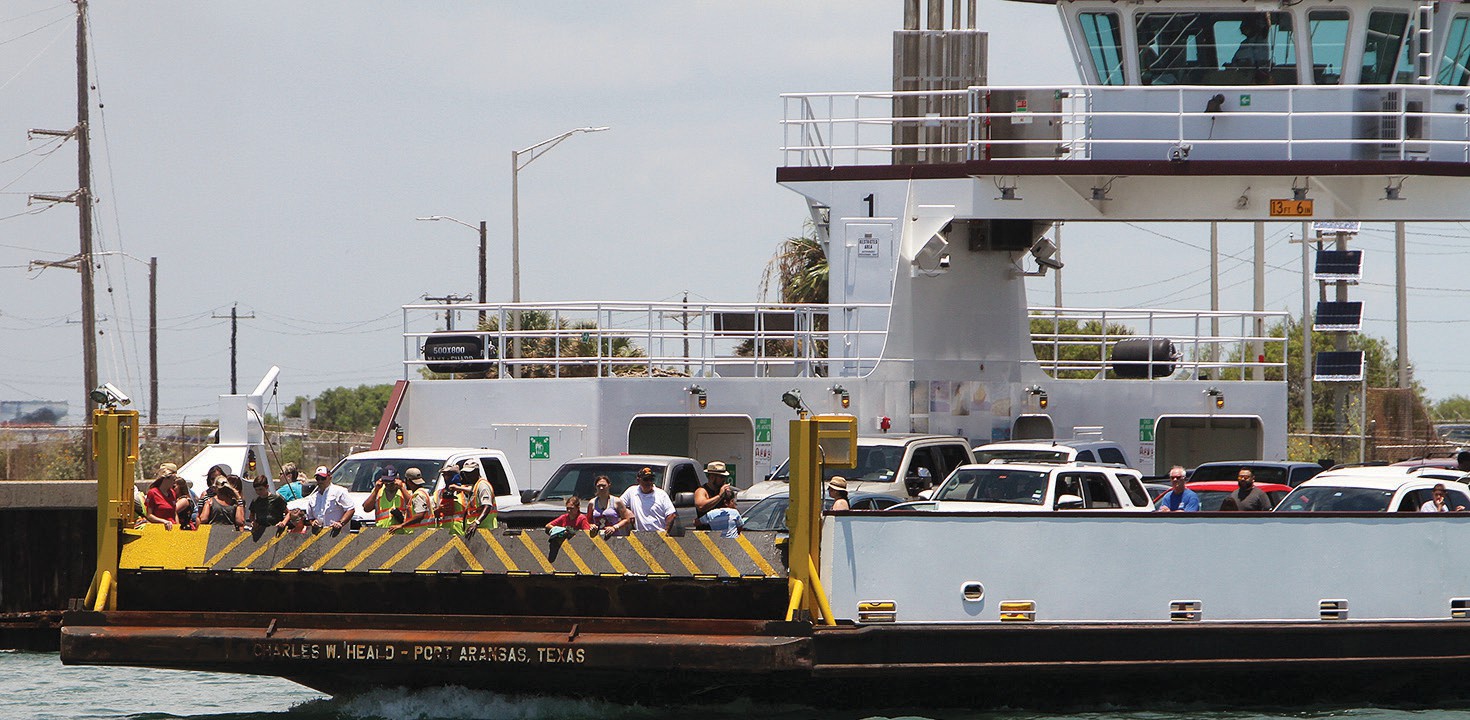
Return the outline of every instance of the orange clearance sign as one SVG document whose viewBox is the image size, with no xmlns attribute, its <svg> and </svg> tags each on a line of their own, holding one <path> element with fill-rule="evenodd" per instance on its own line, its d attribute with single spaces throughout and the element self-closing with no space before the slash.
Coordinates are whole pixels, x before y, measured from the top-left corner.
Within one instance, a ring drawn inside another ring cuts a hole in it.
<svg viewBox="0 0 1470 720">
<path fill-rule="evenodd" d="M 1269 201 L 1269 217 L 1313 217 L 1313 200 L 1273 199 Z"/>
</svg>

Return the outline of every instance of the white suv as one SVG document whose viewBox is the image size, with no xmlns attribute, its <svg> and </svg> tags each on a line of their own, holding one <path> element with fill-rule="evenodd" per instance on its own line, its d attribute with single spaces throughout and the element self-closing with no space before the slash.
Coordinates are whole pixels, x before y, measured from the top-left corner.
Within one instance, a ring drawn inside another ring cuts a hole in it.
<svg viewBox="0 0 1470 720">
<path fill-rule="evenodd" d="M 1320 474 L 1300 484 L 1275 507 L 1276 512 L 1417 512 L 1424 503 L 1432 499 L 1431 491 L 1436 484 L 1443 483 L 1446 487 L 1446 503 L 1451 507 L 1470 507 L 1470 486 L 1457 481 L 1406 473 L 1403 468 L 1377 466 L 1334 469 Z"/>
<path fill-rule="evenodd" d="M 1153 511 L 1153 505 L 1137 471 L 1132 469 L 1080 464 L 1031 464 L 994 462 L 959 467 L 933 494 L 932 499 L 905 504 L 903 509 L 949 512 L 1018 512 L 1084 509 L 1148 512 Z"/>
</svg>

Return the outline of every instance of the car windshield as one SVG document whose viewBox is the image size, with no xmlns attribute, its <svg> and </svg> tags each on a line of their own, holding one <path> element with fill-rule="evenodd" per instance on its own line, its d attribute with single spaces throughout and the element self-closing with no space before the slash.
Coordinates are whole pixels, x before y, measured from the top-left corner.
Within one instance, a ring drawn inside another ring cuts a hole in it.
<svg viewBox="0 0 1470 720">
<path fill-rule="evenodd" d="M 1241 468 L 1245 467 L 1251 469 L 1255 483 L 1265 483 L 1288 484 L 1287 471 L 1285 467 L 1233 464 L 1224 464 L 1220 465 L 1203 465 L 1197 468 L 1190 477 L 1190 482 L 1221 481 L 1235 481 Z"/>
<path fill-rule="evenodd" d="M 1047 484 L 1047 472 L 993 468 L 961 468 L 952 475 L 935 495 L 934 500 L 950 500 L 1033 505 L 1040 505 L 1044 503 Z"/>
<path fill-rule="evenodd" d="M 1016 449 L 991 449 L 975 451 L 976 462 L 983 464 L 996 461 L 1026 463 L 1065 463 L 1068 459 L 1068 453 L 1064 450 Z"/>
<path fill-rule="evenodd" d="M 345 459 L 332 472 L 332 479 L 335 484 L 345 487 L 352 492 L 370 492 L 378 479 L 383 477 L 389 467 L 400 476 L 410 468 L 418 468 L 424 478 L 437 478 L 444 461 L 440 459 L 416 459 L 394 458 L 390 460 Z"/>
<path fill-rule="evenodd" d="M 547 483 L 537 498 L 542 501 L 561 500 L 573 495 L 580 498 L 589 499 L 595 496 L 595 481 L 598 476 L 606 475 L 611 483 L 610 493 L 614 496 L 618 496 L 635 483 L 637 471 L 643 467 L 651 467 L 658 478 L 664 476 L 664 465 L 651 466 L 640 463 L 580 463 L 561 466 Z"/>
<path fill-rule="evenodd" d="M 789 496 L 783 495 L 766 498 L 755 505 L 745 514 L 745 523 L 742 528 L 746 531 L 775 531 L 784 532 L 788 530 L 786 515 L 790 502 Z M 823 511 L 831 509 L 834 501 L 830 498 L 823 498 Z"/>
<path fill-rule="evenodd" d="M 1313 511 L 1386 512 L 1393 494 L 1392 490 L 1330 486 L 1322 485 L 1313 487 L 1298 487 L 1279 504 L 1277 509 L 1282 511 L 1301 512 Z"/>
<path fill-rule="evenodd" d="M 824 468 L 824 480 L 829 480 L 838 475 L 850 480 L 859 480 L 867 482 L 893 482 L 904 453 L 903 446 L 893 446 L 882 445 L 876 446 L 858 447 L 859 462 L 857 468 Z M 782 464 L 772 475 L 773 479 L 789 482 L 789 460 Z"/>
</svg>

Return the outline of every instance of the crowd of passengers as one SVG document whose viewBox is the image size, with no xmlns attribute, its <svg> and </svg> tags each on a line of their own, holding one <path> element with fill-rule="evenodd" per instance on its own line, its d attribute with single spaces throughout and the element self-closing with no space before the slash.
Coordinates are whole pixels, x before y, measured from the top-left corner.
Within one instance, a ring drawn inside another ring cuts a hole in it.
<svg viewBox="0 0 1470 720">
<path fill-rule="evenodd" d="M 291 533 L 305 533 L 349 527 L 358 507 L 345 488 L 332 482 L 330 469 L 319 465 L 312 480 L 303 478 L 295 464 L 287 462 L 274 492 L 267 477 L 252 478 L 252 499 L 245 500 L 244 480 L 221 464 L 208 469 L 204 493 L 195 493 L 173 463 L 162 463 L 146 492 L 137 491 L 134 498 L 139 526 L 158 523 L 169 529 L 193 530 L 208 524 L 230 526 L 236 531 Z M 441 470 L 443 489 L 434 494 L 418 468 L 410 468 L 401 474 L 391 465 L 385 467 L 361 509 L 374 515 L 374 525 L 397 534 L 408 534 L 419 528 L 438 528 L 463 537 L 467 530 L 498 528 L 498 512 L 492 483 L 485 477 L 477 460 L 469 459 L 461 465 L 447 464 Z M 596 477 L 593 498 L 567 497 L 564 513 L 544 526 L 559 536 L 573 530 L 609 537 L 634 532 L 677 532 L 678 519 L 671 497 L 656 485 L 656 474 L 646 466 L 637 474 L 637 482 L 618 497 L 611 496 L 611 480 L 605 476 Z M 711 462 L 706 470 L 710 480 L 695 491 L 696 528 L 735 538 L 744 522 L 736 506 L 736 493 L 724 463 Z"/>
</svg>

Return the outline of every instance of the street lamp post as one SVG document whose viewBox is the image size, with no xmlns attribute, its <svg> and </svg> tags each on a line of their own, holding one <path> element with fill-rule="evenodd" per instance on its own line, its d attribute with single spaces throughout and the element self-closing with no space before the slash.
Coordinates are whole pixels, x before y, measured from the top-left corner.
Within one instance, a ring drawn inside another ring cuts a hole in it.
<svg viewBox="0 0 1470 720">
<path fill-rule="evenodd" d="M 478 228 L 474 225 L 452 217 L 439 215 L 428 216 L 415 218 L 420 221 L 449 221 L 464 226 L 473 230 L 478 230 L 479 242 L 478 283 L 478 303 L 483 306 L 487 301 L 487 222 L 482 220 L 478 224 Z M 485 311 L 483 307 L 479 312 L 479 322 L 482 327 L 485 320 Z"/>
<path fill-rule="evenodd" d="M 512 302 L 517 304 L 521 302 L 520 281 L 519 207 L 518 198 L 518 177 L 519 171 L 563 141 L 576 134 L 606 131 L 608 126 L 575 128 L 522 149 L 511 151 L 512 186 Z M 518 338 L 512 337 L 511 354 L 513 359 L 520 359 L 520 344 Z M 512 331 L 520 331 L 520 310 L 514 310 L 512 316 Z M 518 367 L 512 365 L 511 372 L 513 377 L 519 377 Z M 528 156 L 523 163 L 522 156 Z"/>
</svg>

